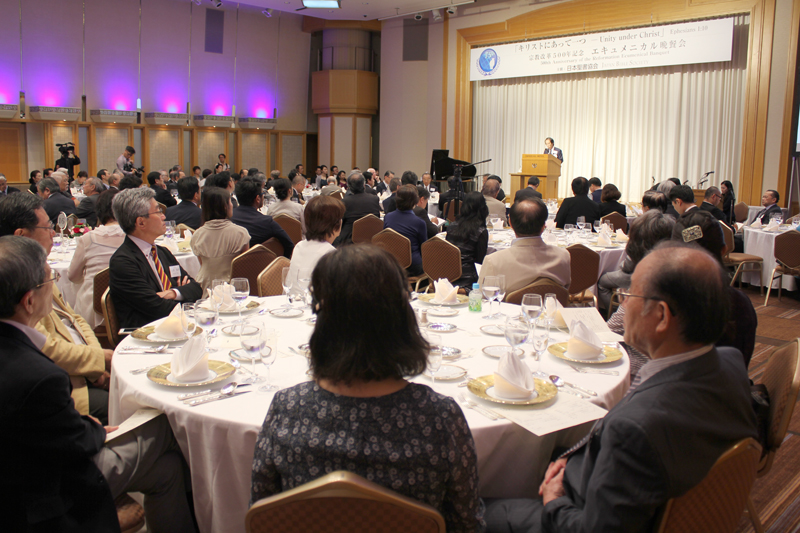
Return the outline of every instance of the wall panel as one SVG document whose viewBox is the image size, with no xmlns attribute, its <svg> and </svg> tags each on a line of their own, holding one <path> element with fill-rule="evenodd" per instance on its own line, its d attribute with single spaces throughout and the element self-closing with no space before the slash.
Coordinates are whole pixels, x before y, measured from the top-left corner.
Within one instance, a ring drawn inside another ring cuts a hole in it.
<svg viewBox="0 0 800 533">
<path fill-rule="evenodd" d="M 353 118 L 348 116 L 337 116 L 333 118 L 333 135 L 335 146 L 335 155 L 336 161 L 331 163 L 337 165 L 340 170 L 348 171 L 353 168 L 355 163 L 352 156 L 353 146 Z"/>
<path fill-rule="evenodd" d="M 282 159 L 281 168 L 281 172 L 282 176 L 288 176 L 288 173 L 299 163 L 304 163 L 303 152 L 303 135 L 281 134 L 281 155 Z"/>
<path fill-rule="evenodd" d="M 276 81 L 278 34 L 278 28 L 281 18 L 277 13 L 271 18 L 264 17 L 257 8 L 240 5 L 237 38 L 236 91 L 235 100 L 237 115 L 242 117 L 273 118 L 273 110 L 276 106 Z"/>
<path fill-rule="evenodd" d="M 192 105 L 191 110 L 192 114 L 231 115 L 234 98 L 234 66 L 236 54 L 236 4 L 223 4 L 224 17 L 223 54 L 205 52 L 206 13 L 210 11 L 215 12 L 220 10 L 205 3 L 199 7 L 192 5 L 191 29 L 192 33 L 191 48 L 191 68 L 189 94 Z"/>
<path fill-rule="evenodd" d="M 226 131 L 198 131 L 198 153 L 199 161 L 197 164 L 203 168 L 213 169 L 218 162 L 218 154 L 223 153 L 228 153 L 226 143 Z"/>
<path fill-rule="evenodd" d="M 4 15 L 5 20 L 2 31 L 0 31 L 0 104 L 9 104 L 14 105 L 19 103 L 19 93 L 21 85 L 20 40 L 19 11 L 19 0 L 0 0 L 0 10 Z"/>
<path fill-rule="evenodd" d="M 256 168 L 268 175 L 267 167 L 267 143 L 269 133 L 256 133 L 242 132 L 242 163 L 241 168 Z"/>
<path fill-rule="evenodd" d="M 185 113 L 189 95 L 188 88 L 190 60 L 189 56 L 190 26 L 190 15 L 203 11 L 191 2 L 182 2 L 158 0 L 142 0 L 141 41 L 141 98 L 143 111 L 177 113 Z M 135 68 L 136 62 L 130 61 L 130 67 Z"/>
<path fill-rule="evenodd" d="M 180 157 L 180 139 L 181 131 L 176 129 L 150 129 L 148 134 L 149 140 L 149 152 L 150 166 L 147 170 L 151 172 L 163 170 L 169 171 L 174 165 L 178 164 Z"/>
<path fill-rule="evenodd" d="M 116 161 L 129 143 L 128 132 L 127 128 L 106 127 L 98 126 L 95 131 L 97 160 L 98 170 L 104 168 L 110 170 L 116 169 Z"/>
</svg>

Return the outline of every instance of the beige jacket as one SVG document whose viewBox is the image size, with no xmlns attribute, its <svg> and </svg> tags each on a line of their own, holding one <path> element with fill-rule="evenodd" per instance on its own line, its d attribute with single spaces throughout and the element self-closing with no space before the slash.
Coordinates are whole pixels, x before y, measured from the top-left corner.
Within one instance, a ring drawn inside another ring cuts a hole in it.
<svg viewBox="0 0 800 533">
<path fill-rule="evenodd" d="M 505 225 L 507 225 L 506 208 L 505 204 L 497 199 L 490 196 L 484 196 L 489 210 L 490 217 L 498 217 L 503 220 Z"/>
<path fill-rule="evenodd" d="M 493 253 L 486 256 L 481 268 L 479 281 L 482 286 L 485 276 L 505 274 L 506 286 L 506 293 L 525 287 L 538 278 L 544 276 L 549 277 L 568 289 L 571 281 L 570 264 L 570 255 L 568 250 L 545 244 L 540 236 L 515 240 L 510 248 Z"/>
<path fill-rule="evenodd" d="M 75 326 L 86 340 L 87 346 L 75 344 L 69 331 L 59 317 L 56 311 L 52 311 L 37 324 L 36 329 L 47 336 L 47 341 L 41 351 L 50 358 L 61 368 L 69 374 L 73 389 L 72 396 L 76 410 L 83 415 L 89 414 L 89 407 L 87 381 L 95 381 L 105 372 L 105 360 L 104 351 L 88 323 L 71 308 L 64 300 L 58 288 L 54 285 L 53 290 L 53 305 L 63 310 L 74 318 Z"/>
</svg>

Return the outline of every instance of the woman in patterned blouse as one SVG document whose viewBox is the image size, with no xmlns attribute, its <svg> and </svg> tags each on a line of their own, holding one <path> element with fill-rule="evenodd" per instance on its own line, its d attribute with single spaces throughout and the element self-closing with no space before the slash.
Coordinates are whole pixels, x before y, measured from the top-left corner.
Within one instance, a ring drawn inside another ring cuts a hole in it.
<svg viewBox="0 0 800 533">
<path fill-rule="evenodd" d="M 312 381 L 276 392 L 256 443 L 252 475 L 251 502 L 293 488 L 338 470 L 346 470 L 436 508 L 444 517 L 448 531 L 480 531 L 483 527 L 483 505 L 479 498 L 475 446 L 463 413 L 453 399 L 439 394 L 427 386 L 406 381 L 404 377 L 420 375 L 426 367 L 428 346 L 420 333 L 408 298 L 406 274 L 393 257 L 383 250 L 367 245 L 352 245 L 323 256 L 313 273 L 311 290 L 317 303 L 317 322 L 310 341 Z"/>
</svg>

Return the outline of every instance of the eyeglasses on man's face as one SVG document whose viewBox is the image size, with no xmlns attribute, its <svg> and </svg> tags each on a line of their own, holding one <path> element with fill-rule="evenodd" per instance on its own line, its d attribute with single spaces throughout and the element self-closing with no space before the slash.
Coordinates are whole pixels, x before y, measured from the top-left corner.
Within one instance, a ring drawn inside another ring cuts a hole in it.
<svg viewBox="0 0 800 533">
<path fill-rule="evenodd" d="M 38 289 L 52 282 L 56 282 L 56 283 L 60 280 L 61 276 L 59 272 L 53 270 L 51 278 L 35 286 L 33 289 Z"/>
<path fill-rule="evenodd" d="M 673 310 L 669 303 L 665 300 L 661 298 L 645 296 L 641 295 L 633 294 L 628 291 L 623 289 L 618 288 L 613 291 L 617 294 L 621 305 L 623 305 L 631 298 L 640 298 L 646 300 L 658 301 L 663 302 L 666 304 L 672 315 L 676 315 Z"/>
</svg>

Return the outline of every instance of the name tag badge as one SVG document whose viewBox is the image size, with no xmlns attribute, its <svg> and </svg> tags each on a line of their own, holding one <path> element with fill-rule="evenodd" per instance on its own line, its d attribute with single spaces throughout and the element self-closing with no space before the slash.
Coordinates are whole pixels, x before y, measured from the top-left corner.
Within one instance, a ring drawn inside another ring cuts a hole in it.
<svg viewBox="0 0 800 533">
<path fill-rule="evenodd" d="M 180 278 L 181 274 L 180 265 L 171 265 L 169 271 L 170 269 L 170 277 L 179 278 Z"/>
</svg>

